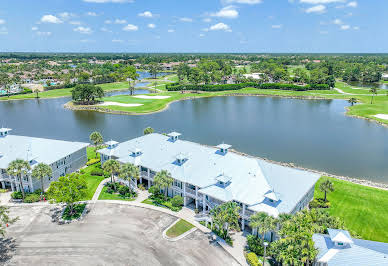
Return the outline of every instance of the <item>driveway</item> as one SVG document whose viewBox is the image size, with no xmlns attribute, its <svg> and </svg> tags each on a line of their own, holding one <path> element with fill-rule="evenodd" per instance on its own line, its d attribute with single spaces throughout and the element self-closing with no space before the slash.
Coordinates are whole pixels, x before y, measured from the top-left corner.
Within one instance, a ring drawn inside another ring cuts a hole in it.
<svg viewBox="0 0 388 266">
<path fill-rule="evenodd" d="M 97 202 L 90 212 L 86 215 L 82 221 L 64 225 L 60 225 L 52 221 L 55 206 L 11 207 L 11 215 L 20 217 L 20 220 L 9 228 L 7 236 L 9 238 L 7 244 L 3 242 L 2 251 L 8 246 L 9 250 L 7 255 L 3 255 L 4 259 L 8 259 L 8 265 L 159 265 L 238 265 L 236 261 L 217 244 L 210 242 L 207 235 L 198 230 L 181 240 L 173 242 L 163 239 L 162 231 L 177 219 L 164 213 L 153 210 L 130 206 Z"/>
</svg>

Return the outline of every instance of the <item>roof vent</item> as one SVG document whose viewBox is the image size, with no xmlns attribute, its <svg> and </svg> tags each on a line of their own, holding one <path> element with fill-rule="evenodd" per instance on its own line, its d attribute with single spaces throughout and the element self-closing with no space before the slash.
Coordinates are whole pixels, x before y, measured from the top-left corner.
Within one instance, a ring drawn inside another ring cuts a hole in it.
<svg viewBox="0 0 388 266">
<path fill-rule="evenodd" d="M 179 136 L 181 136 L 181 134 L 177 132 L 172 132 L 167 135 L 168 136 L 169 136 L 171 141 L 174 142 L 177 140 L 178 140 Z"/>
<path fill-rule="evenodd" d="M 109 149 L 113 149 L 117 147 L 119 143 L 115 141 L 111 140 L 112 141 L 109 141 L 105 143 L 108 147 L 107 148 Z"/>
<path fill-rule="evenodd" d="M 344 230 L 336 229 L 332 229 L 328 228 L 328 232 L 331 239 L 334 244 L 338 247 L 347 247 L 351 244 L 353 244 L 353 241 L 348 231 Z"/>
<path fill-rule="evenodd" d="M 179 153 L 176 157 L 176 164 L 181 165 L 182 165 L 188 160 L 188 156 L 182 153 Z"/>
<path fill-rule="evenodd" d="M 219 146 L 215 146 L 219 149 L 218 150 L 217 152 L 223 155 L 225 155 L 232 146 L 231 145 L 222 143 L 222 144 L 217 145 Z"/>
<path fill-rule="evenodd" d="M 131 151 L 131 156 L 136 157 L 142 155 L 142 150 L 140 148 L 136 148 L 132 150 Z"/>
<path fill-rule="evenodd" d="M 6 137 L 9 133 L 9 131 L 13 130 L 9 128 L 0 128 L 0 137 Z"/>
<path fill-rule="evenodd" d="M 223 173 L 216 177 L 216 179 L 218 182 L 218 184 L 224 187 L 230 184 L 232 179 L 231 177 L 227 176 Z"/>
</svg>

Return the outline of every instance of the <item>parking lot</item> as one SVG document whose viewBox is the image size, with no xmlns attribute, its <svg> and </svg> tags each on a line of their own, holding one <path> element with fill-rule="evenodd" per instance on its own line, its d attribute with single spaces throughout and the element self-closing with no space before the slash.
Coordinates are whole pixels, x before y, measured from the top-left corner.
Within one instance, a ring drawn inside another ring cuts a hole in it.
<svg viewBox="0 0 388 266">
<path fill-rule="evenodd" d="M 162 231 L 177 219 L 176 218 L 157 211 L 129 206 L 97 202 L 91 210 L 82 221 L 61 225 L 55 222 L 55 206 L 43 206 L 11 207 L 11 216 L 19 216 L 20 220 L 9 228 L 6 240 L 2 242 L 3 261 L 10 265 L 159 265 L 237 265 L 236 261 L 217 244 L 210 241 L 207 235 L 198 230 L 183 239 L 176 242 L 171 242 L 162 238 Z"/>
</svg>

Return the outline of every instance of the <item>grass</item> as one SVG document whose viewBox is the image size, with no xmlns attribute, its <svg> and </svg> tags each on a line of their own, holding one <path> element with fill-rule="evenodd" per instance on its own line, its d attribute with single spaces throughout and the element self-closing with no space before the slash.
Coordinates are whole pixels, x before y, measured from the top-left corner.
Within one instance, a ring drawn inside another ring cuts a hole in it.
<svg viewBox="0 0 388 266">
<path fill-rule="evenodd" d="M 181 219 L 176 223 L 176 224 L 167 230 L 166 235 L 169 237 L 174 238 L 179 236 L 193 228 L 195 227 L 190 223 L 185 220 Z"/>
<path fill-rule="evenodd" d="M 107 192 L 107 187 L 105 186 L 102 190 L 98 199 L 99 200 L 118 200 L 129 201 L 133 201 L 136 199 L 134 198 L 129 198 L 125 197 L 120 194 L 112 194 Z"/>
<path fill-rule="evenodd" d="M 388 232 L 387 228 L 388 222 L 388 191 L 380 189 L 368 187 L 332 178 L 328 178 L 333 182 L 335 191 L 328 194 L 328 199 L 331 205 L 329 209 L 329 213 L 334 216 L 341 218 L 344 222 L 347 228 L 357 233 L 364 239 L 383 242 L 388 242 Z M 323 194 L 319 189 L 319 185 L 325 178 L 321 178 L 317 183 L 315 189 L 315 198 L 323 198 Z"/>
<path fill-rule="evenodd" d="M 84 173 L 82 175 L 85 179 L 87 183 L 87 195 L 81 200 L 91 200 L 98 186 L 104 178 L 104 176 L 95 176 L 91 175 L 91 172 L 95 169 L 97 169 L 101 167 L 100 163 L 93 165 L 87 167 L 83 169 Z"/>
<path fill-rule="evenodd" d="M 161 200 L 160 203 L 153 199 L 152 198 L 153 196 L 151 195 L 150 197 L 142 201 L 141 203 L 150 204 L 148 205 L 153 205 L 155 206 L 164 208 L 169 209 L 172 211 L 177 212 L 181 210 L 182 209 L 181 205 L 180 207 L 176 207 L 172 206 L 171 200 L 172 199 L 168 197 L 167 200 Z"/>
<path fill-rule="evenodd" d="M 66 220 L 72 220 L 80 218 L 86 206 L 86 204 L 78 204 L 74 206 L 74 211 L 75 211 L 71 216 L 69 213 L 69 207 L 66 207 L 62 216 L 63 219 Z"/>
</svg>

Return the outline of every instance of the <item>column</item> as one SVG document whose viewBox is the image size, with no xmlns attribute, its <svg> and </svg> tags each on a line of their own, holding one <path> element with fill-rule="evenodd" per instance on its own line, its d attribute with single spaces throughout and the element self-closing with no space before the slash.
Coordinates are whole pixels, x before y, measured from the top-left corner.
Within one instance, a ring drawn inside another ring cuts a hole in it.
<svg viewBox="0 0 388 266">
<path fill-rule="evenodd" d="M 242 230 L 244 230 L 245 226 L 245 212 L 246 206 L 247 205 L 243 204 L 242 215 Z"/>
<path fill-rule="evenodd" d="M 196 209 L 198 209 L 198 204 L 199 206 L 198 201 L 198 188 L 199 187 L 195 186 L 196 200 L 195 201 L 196 205 Z"/>
<path fill-rule="evenodd" d="M 15 191 L 13 182 L 11 180 L 10 183 L 12 192 L 14 192 Z"/>
<path fill-rule="evenodd" d="M 33 192 L 34 191 L 33 187 L 32 178 L 29 174 L 28 177 L 30 189 L 30 192 Z"/>
<path fill-rule="evenodd" d="M 148 181 L 148 190 L 151 186 L 150 173 L 150 169 L 148 167 L 147 171 Z"/>
<path fill-rule="evenodd" d="M 183 190 L 183 192 L 184 206 L 188 205 L 187 204 L 186 189 L 186 183 L 184 182 L 182 182 Z"/>
<path fill-rule="evenodd" d="M 206 202 L 204 201 L 206 201 L 205 194 L 203 194 L 203 213 L 205 213 L 206 206 Z"/>
<path fill-rule="evenodd" d="M 2 188 L 5 189 L 5 183 L 6 182 L 2 181 L 1 180 Z"/>
</svg>

